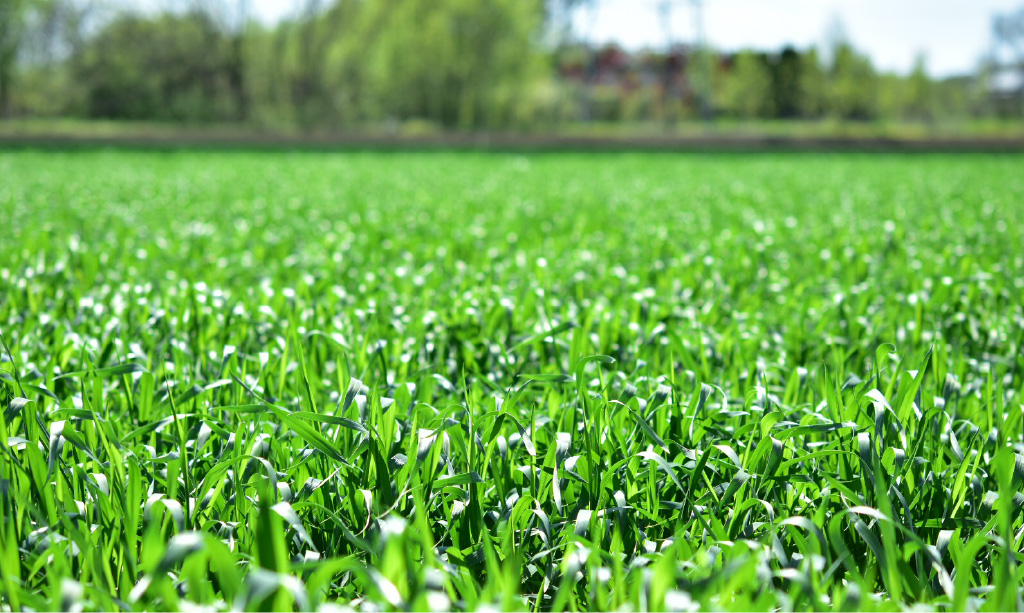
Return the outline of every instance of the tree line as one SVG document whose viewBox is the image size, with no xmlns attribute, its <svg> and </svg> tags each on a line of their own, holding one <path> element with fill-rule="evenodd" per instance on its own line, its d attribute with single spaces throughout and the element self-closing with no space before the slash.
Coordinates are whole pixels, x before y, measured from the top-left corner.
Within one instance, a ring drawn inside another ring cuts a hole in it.
<svg viewBox="0 0 1024 613">
<path fill-rule="evenodd" d="M 978 117 L 994 114 L 982 74 L 942 80 L 929 77 L 923 57 L 907 75 L 881 73 L 847 41 L 838 38 L 829 48 L 726 53 L 679 45 L 666 49 L 628 52 L 613 45 L 588 45 L 573 35 L 571 15 L 581 0 L 300 0 L 291 15 L 269 26 L 252 18 L 247 0 L 209 0 L 145 12 L 95 0 L 1 0 L 0 5 L 0 112 L 5 116 L 66 117 L 201 123 L 239 123 L 278 128 L 347 128 L 415 122 L 452 129 L 525 129 L 588 121 L 631 122 L 684 120 L 710 116 L 743 119 L 938 120 L 947 117 Z"/>
</svg>

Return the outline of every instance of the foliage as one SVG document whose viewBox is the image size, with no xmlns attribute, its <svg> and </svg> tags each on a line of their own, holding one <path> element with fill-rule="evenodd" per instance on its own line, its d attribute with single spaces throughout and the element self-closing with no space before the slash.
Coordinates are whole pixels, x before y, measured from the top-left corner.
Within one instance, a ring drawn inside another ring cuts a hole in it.
<svg viewBox="0 0 1024 613">
<path fill-rule="evenodd" d="M 801 61 L 802 54 L 792 47 L 787 46 L 782 50 L 772 68 L 772 81 L 770 90 L 773 96 L 771 109 L 776 116 L 783 118 L 792 118 L 799 117 L 801 113 L 801 78 L 804 67 Z"/>
<path fill-rule="evenodd" d="M 875 116 L 877 111 L 877 76 L 868 58 L 857 53 L 850 44 L 842 43 L 833 52 L 834 57 L 828 71 L 829 79 L 826 99 L 832 114 L 844 119 L 868 119 Z"/>
<path fill-rule="evenodd" d="M 231 90 L 228 75 L 227 39 L 206 16 L 200 13 L 190 13 L 182 16 L 166 14 L 155 20 L 129 16 L 120 17 L 93 39 L 82 54 L 72 59 L 76 75 L 88 91 L 86 112 L 89 116 L 101 118 L 181 120 L 199 121 L 231 118 L 233 112 L 229 104 Z M 201 49 L 209 53 L 196 53 Z"/>
<path fill-rule="evenodd" d="M 784 610 L 1020 609 L 1024 420 L 1021 373 L 1023 184 L 1015 157 L 566 155 L 55 152 L 2 152 L 0 263 L 0 605 L 16 610 L 329 609 L 341 605 L 367 609 Z"/>
<path fill-rule="evenodd" d="M 820 61 L 817 49 L 812 48 L 800 55 L 799 62 L 800 66 L 798 80 L 798 107 L 800 116 L 810 118 L 819 118 L 824 115 L 828 107 L 826 101 L 827 82 L 825 73 Z"/>
<path fill-rule="evenodd" d="M 8 107 L 14 86 L 14 72 L 18 51 L 21 45 L 24 34 L 26 15 L 30 6 L 28 0 L 5 0 L 0 6 L 0 117 L 8 112 Z"/>
<path fill-rule="evenodd" d="M 531 51 L 540 23 L 541 3 L 531 0 L 494 0 L 483 3 L 472 0 L 388 0 L 366 4 L 366 34 L 357 38 L 366 45 L 358 56 L 366 65 L 365 83 L 372 105 L 385 115 L 436 119 L 442 125 L 466 128 L 514 125 L 516 107 L 526 86 L 536 74 Z"/>
<path fill-rule="evenodd" d="M 745 119 L 773 116 L 772 77 L 765 58 L 747 50 L 739 53 L 733 58 L 733 64 L 725 78 L 723 107 L 736 116 Z"/>
<path fill-rule="evenodd" d="M 350 0 L 322 4 L 312 0 L 303 14 L 270 28 L 226 18 L 218 3 L 198 4 L 187 12 L 151 15 L 123 12 L 103 20 L 69 33 L 40 22 L 40 40 L 52 29 L 56 33 L 46 42 L 55 49 L 66 45 L 68 36 L 84 36 L 85 41 L 75 54 L 27 61 L 19 101 L 21 108 L 38 113 L 39 89 L 45 89 L 53 73 L 68 74 L 61 107 L 42 106 L 52 112 L 102 118 L 200 122 L 260 120 L 265 123 L 289 123 L 311 127 L 387 119 L 427 119 L 449 127 L 477 128 L 512 124 L 523 119 L 520 109 L 530 111 L 529 94 L 543 71 L 535 39 L 541 25 L 541 11 L 536 1 L 498 2 L 383 0 L 366 3 Z M 84 104 L 73 94 L 84 89 Z"/>
<path fill-rule="evenodd" d="M 909 75 L 877 74 L 870 61 L 838 34 L 824 50 L 785 48 L 779 52 L 714 50 L 677 47 L 627 52 L 613 44 L 593 45 L 580 40 L 572 28 L 574 14 L 594 3 L 576 0 L 301 0 L 295 13 L 274 24 L 259 24 L 246 13 L 247 0 L 212 0 L 169 11 L 92 10 L 107 4 L 90 0 L 7 0 L 0 9 L 0 94 L 10 99 L 6 109 L 23 115 L 223 123 L 275 128 L 344 129 L 420 121 L 448 130 L 546 129 L 554 124 L 576 122 L 676 122 L 685 118 L 892 120 L 930 124 L 949 118 L 962 119 L 994 114 L 998 110 L 988 102 L 984 74 L 939 80 L 927 75 L 923 56 Z"/>
</svg>

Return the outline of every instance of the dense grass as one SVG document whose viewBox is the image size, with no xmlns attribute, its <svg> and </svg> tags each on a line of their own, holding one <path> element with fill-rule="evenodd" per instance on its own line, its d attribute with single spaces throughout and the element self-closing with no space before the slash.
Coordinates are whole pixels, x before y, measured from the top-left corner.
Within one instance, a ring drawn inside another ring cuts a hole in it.
<svg viewBox="0 0 1024 613">
<path fill-rule="evenodd" d="M 322 608 L 329 605 L 408 609 L 896 609 L 916 602 L 942 609 L 1021 609 L 1024 463 L 1021 344 L 1024 337 L 1024 157 L 586 155 L 93 153 L 0 152 L 0 326 L 6 346 L 0 369 L 0 601 L 5 609 Z"/>
</svg>

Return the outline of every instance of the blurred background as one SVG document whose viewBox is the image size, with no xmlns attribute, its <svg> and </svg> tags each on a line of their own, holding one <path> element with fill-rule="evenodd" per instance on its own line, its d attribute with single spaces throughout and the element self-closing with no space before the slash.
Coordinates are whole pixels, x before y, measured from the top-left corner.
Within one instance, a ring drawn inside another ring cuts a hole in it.
<svg viewBox="0 0 1024 613">
<path fill-rule="evenodd" d="M 1024 133 L 1024 4 L 1017 1 L 735 0 L 0 0 L 0 134 L 172 134 L 190 130 L 210 134 L 317 135 L 376 134 L 407 136 L 472 133 L 638 137 L 718 135 L 1020 138 Z"/>
</svg>

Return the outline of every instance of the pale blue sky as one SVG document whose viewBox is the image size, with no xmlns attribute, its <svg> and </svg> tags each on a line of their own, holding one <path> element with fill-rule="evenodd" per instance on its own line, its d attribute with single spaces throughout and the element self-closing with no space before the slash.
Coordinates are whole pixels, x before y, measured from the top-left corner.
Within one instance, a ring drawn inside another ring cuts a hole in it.
<svg viewBox="0 0 1024 613">
<path fill-rule="evenodd" d="M 708 42 L 718 49 L 733 50 L 747 47 L 772 50 L 788 43 L 801 47 L 823 43 L 830 25 L 837 19 L 843 23 L 847 35 L 854 45 L 870 55 L 880 70 L 909 71 L 917 52 L 925 52 L 930 73 L 942 76 L 973 71 L 990 44 L 991 16 L 996 12 L 1005 12 L 1024 5 L 1024 0 L 703 0 L 704 28 Z M 656 9 L 659 0 L 598 0 L 595 14 L 581 13 L 576 25 L 580 31 L 590 31 L 593 40 L 618 42 L 629 48 L 663 45 L 666 37 Z M 681 43 L 692 40 L 695 30 L 690 0 L 678 0 L 673 11 L 672 36 Z M 297 0 L 253 0 L 255 9 L 264 20 L 272 20 L 294 12 Z"/>
</svg>

